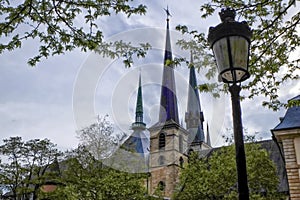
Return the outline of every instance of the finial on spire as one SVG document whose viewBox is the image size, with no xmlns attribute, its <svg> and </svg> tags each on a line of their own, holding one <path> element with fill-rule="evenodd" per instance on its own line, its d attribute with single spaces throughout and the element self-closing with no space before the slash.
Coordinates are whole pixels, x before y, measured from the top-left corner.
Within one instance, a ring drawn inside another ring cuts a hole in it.
<svg viewBox="0 0 300 200">
<path fill-rule="evenodd" d="M 141 76 L 141 67 L 139 70 L 139 77 L 138 90 L 137 97 L 136 108 L 135 117 L 135 121 L 132 125 L 132 128 L 133 130 L 138 129 L 144 129 L 146 125 L 143 121 L 143 108 L 142 93 Z"/>
<path fill-rule="evenodd" d="M 172 18 L 172 16 L 169 11 L 168 7 L 168 5 L 166 9 L 164 8 L 165 11 L 167 15 L 167 20 L 169 20 L 169 16 L 171 16 Z"/>
</svg>

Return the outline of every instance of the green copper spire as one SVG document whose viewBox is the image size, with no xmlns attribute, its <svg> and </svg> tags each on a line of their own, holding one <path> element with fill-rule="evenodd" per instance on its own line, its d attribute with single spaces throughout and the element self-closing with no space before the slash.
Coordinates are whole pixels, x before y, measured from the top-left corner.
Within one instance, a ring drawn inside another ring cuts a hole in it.
<svg viewBox="0 0 300 200">
<path fill-rule="evenodd" d="M 142 94 L 141 79 L 141 73 L 139 76 L 139 84 L 137 97 L 136 110 L 136 122 L 143 122 L 143 107 Z"/>
<path fill-rule="evenodd" d="M 138 128 L 145 128 L 146 125 L 145 124 L 143 121 L 143 105 L 142 94 L 141 77 L 141 73 L 140 71 L 139 78 L 139 82 L 137 98 L 136 107 L 135 117 L 135 121 L 132 125 L 132 127 L 133 129 Z"/>
</svg>

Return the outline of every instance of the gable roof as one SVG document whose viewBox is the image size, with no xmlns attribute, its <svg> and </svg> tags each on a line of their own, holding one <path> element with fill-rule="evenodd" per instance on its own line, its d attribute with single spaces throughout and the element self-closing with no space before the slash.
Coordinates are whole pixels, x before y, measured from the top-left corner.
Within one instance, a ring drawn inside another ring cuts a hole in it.
<svg viewBox="0 0 300 200">
<path fill-rule="evenodd" d="M 284 117 L 281 121 L 272 131 L 281 130 L 291 129 L 300 128 L 300 106 L 295 105 L 295 106 L 288 108 Z M 289 100 L 290 101 L 300 101 L 300 95 L 297 96 Z"/>
</svg>

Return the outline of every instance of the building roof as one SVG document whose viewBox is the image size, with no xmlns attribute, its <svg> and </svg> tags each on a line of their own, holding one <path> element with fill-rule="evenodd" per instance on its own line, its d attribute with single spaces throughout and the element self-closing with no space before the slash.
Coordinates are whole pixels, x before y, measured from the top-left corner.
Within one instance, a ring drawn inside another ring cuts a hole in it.
<svg viewBox="0 0 300 200">
<path fill-rule="evenodd" d="M 299 105 L 295 105 L 295 106 L 288 108 L 284 117 L 281 121 L 272 131 L 290 129 L 296 128 L 300 128 L 300 107 Z M 300 95 L 297 96 L 289 100 L 289 102 L 292 101 L 300 101 Z"/>
<path fill-rule="evenodd" d="M 148 132 L 144 130 L 135 130 L 131 136 L 124 142 L 122 146 L 127 150 L 132 152 L 141 154 L 141 156 L 145 156 L 143 155 L 149 153 L 150 143 L 148 135 Z"/>
<path fill-rule="evenodd" d="M 281 155 L 279 147 L 273 140 L 266 140 L 265 141 L 261 141 L 257 142 L 262 145 L 260 146 L 265 149 L 269 152 L 270 158 L 275 164 L 277 169 L 277 174 L 279 178 L 279 182 L 278 191 L 281 192 L 288 193 L 289 191 L 288 180 L 285 165 L 285 163 Z"/>
</svg>

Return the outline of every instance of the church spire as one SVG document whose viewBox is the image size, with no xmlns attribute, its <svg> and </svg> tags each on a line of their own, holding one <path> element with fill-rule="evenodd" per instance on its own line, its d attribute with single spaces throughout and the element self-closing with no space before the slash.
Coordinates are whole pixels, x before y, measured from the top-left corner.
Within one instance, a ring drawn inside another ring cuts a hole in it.
<svg viewBox="0 0 300 200">
<path fill-rule="evenodd" d="M 139 81 L 137 97 L 136 106 L 135 118 L 135 122 L 132 125 L 132 129 L 141 129 L 139 128 L 145 129 L 146 124 L 143 121 L 143 105 L 142 94 L 141 77 L 141 73 L 140 71 L 139 77 Z"/>
<path fill-rule="evenodd" d="M 210 137 L 209 126 L 207 122 L 207 142 L 206 140 L 207 145 L 211 146 L 211 141 Z"/>
<path fill-rule="evenodd" d="M 177 108 L 176 89 L 175 82 L 174 67 L 172 61 L 171 40 L 170 42 L 169 20 L 169 16 L 171 16 L 169 10 L 167 9 L 169 8 L 165 9 L 167 16 L 167 22 L 166 39 L 165 48 L 164 61 L 164 65 L 162 82 L 160 106 L 159 123 L 164 123 L 168 121 L 173 121 L 177 123 L 179 126 L 178 107 Z"/>
<path fill-rule="evenodd" d="M 197 82 L 196 77 L 195 68 L 193 64 L 193 53 L 191 52 L 190 68 L 189 77 L 188 99 L 187 104 L 187 111 L 185 115 L 185 120 L 187 127 L 187 129 L 190 133 L 193 138 L 192 143 L 200 143 L 204 142 L 205 136 L 204 137 L 203 124 L 204 119 L 202 110 L 201 109 L 199 94 L 197 86 Z"/>
</svg>

